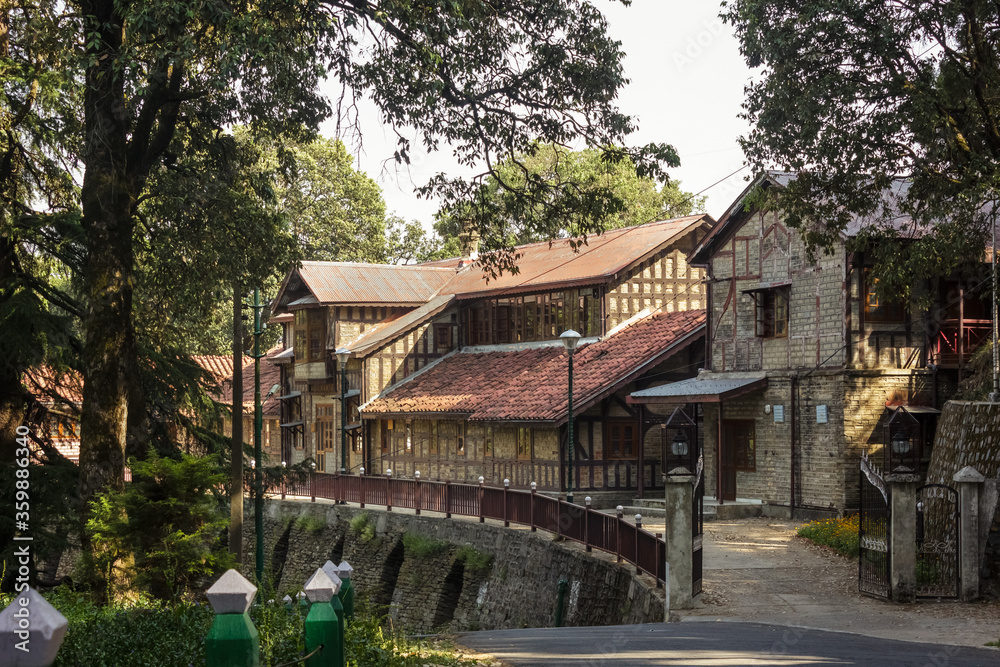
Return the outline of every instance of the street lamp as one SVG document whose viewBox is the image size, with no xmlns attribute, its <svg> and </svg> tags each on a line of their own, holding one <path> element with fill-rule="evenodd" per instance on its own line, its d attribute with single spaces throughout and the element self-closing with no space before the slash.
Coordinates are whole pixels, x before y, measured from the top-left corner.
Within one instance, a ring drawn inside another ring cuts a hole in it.
<svg viewBox="0 0 1000 667">
<path fill-rule="evenodd" d="M 346 349 L 341 348 L 335 351 L 341 373 L 341 460 L 340 474 L 344 476 L 347 472 L 346 461 L 347 457 L 346 438 L 346 415 L 347 411 L 346 396 L 347 391 L 346 386 L 346 365 L 351 353 Z"/>
<path fill-rule="evenodd" d="M 573 503 L 573 459 L 574 437 L 573 398 L 573 353 L 582 335 L 571 329 L 564 332 L 559 336 L 568 354 L 568 429 L 567 452 L 567 502 Z"/>
</svg>

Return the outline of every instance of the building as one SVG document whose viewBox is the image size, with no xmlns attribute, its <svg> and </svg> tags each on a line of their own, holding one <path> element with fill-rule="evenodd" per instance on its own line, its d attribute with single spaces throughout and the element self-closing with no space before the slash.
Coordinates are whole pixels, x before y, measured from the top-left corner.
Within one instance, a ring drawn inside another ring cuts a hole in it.
<svg viewBox="0 0 1000 667">
<path fill-rule="evenodd" d="M 837 511 L 857 507 L 858 458 L 865 453 L 883 457 L 883 444 L 895 438 L 907 452 L 910 469 L 929 459 L 938 407 L 953 394 L 960 374 L 975 348 L 988 337 L 990 322 L 979 297 L 959 279 L 926 286 L 937 298 L 931 309 L 921 310 L 908 304 L 878 301 L 870 275 L 871 259 L 848 251 L 848 240 L 870 221 L 856 218 L 829 253 L 810 261 L 798 232 L 785 226 L 780 212 L 745 207 L 746 198 L 758 188 L 782 187 L 794 175 L 772 171 L 756 178 L 689 257 L 689 264 L 707 269 L 708 348 L 705 370 L 695 379 L 631 394 L 630 402 L 653 408 L 688 403 L 702 405 L 706 492 L 721 501 L 751 499 L 782 515 L 800 509 Z"/>
<path fill-rule="evenodd" d="M 638 493 L 645 486 L 660 486 L 660 445 L 640 446 L 638 417 L 623 399 L 629 389 L 691 376 L 702 363 L 704 319 L 704 309 L 703 270 L 687 266 L 686 258 L 712 226 L 711 217 L 698 215 L 611 231 L 592 237 L 576 252 L 568 238 L 518 247 L 518 273 L 488 279 L 476 264 L 475 240 L 471 239 L 462 258 L 408 267 L 306 261 L 287 276 L 274 303 L 272 321 L 284 325 L 286 349 L 273 358 L 282 369 L 282 436 L 290 461 L 314 457 L 320 470 L 338 471 L 341 459 L 341 393 L 346 394 L 347 471 L 411 476 L 419 470 L 425 478 L 528 482 L 550 492 L 565 488 L 565 436 L 568 413 L 567 361 L 558 336 L 571 328 L 583 336 L 576 354 L 579 383 L 574 392 L 578 417 L 575 488 Z M 340 349 L 347 362 L 342 367 L 335 353 Z"/>
</svg>

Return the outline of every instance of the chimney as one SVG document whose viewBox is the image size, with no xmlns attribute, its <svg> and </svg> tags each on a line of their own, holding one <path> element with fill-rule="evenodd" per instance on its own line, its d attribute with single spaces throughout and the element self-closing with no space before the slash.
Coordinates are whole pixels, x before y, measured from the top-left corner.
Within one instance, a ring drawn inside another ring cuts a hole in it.
<svg viewBox="0 0 1000 667">
<path fill-rule="evenodd" d="M 458 236 L 459 238 L 461 250 L 461 257 L 459 263 L 459 268 L 463 268 L 471 264 L 478 259 L 479 253 L 479 243 L 480 237 L 478 232 L 470 221 L 464 221 L 462 224 L 462 230 Z"/>
</svg>

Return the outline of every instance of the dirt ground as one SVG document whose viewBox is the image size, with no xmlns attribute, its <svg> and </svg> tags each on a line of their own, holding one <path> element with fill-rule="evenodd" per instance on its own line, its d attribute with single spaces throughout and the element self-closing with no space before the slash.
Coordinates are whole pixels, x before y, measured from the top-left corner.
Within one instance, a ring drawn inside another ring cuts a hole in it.
<svg viewBox="0 0 1000 667">
<path fill-rule="evenodd" d="M 704 547 L 704 591 L 693 609 L 678 612 L 682 620 L 749 621 L 825 629 L 910 641 L 936 642 L 979 647 L 1000 637 L 1000 601 L 963 604 L 949 601 L 924 601 L 907 605 L 898 605 L 864 596 L 857 592 L 857 560 L 845 558 L 795 535 L 798 523 L 772 519 L 756 518 L 742 520 L 706 523 Z"/>
</svg>

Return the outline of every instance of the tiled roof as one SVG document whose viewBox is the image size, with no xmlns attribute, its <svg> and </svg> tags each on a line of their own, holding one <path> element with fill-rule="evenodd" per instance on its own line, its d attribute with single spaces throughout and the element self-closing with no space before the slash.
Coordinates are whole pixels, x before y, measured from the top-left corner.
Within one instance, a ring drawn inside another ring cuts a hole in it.
<svg viewBox="0 0 1000 667">
<path fill-rule="evenodd" d="M 192 360 L 200 367 L 209 374 L 216 384 L 220 385 L 227 380 L 231 380 L 234 368 L 232 355 L 193 355 Z M 248 357 L 243 357 L 243 365 L 252 360 Z"/>
<path fill-rule="evenodd" d="M 82 396 L 83 380 L 82 375 L 74 371 L 57 372 L 48 366 L 27 369 L 23 375 L 23 383 L 28 392 L 43 404 L 60 402 L 78 405 L 82 403 Z"/>
<path fill-rule="evenodd" d="M 386 414 L 456 413 L 472 420 L 498 421 L 511 420 L 533 420 L 558 422 L 567 416 L 567 359 L 562 344 L 536 346 L 514 351 L 464 352 L 449 356 L 366 405 L 362 412 L 367 416 Z M 609 338 L 580 347 L 574 354 L 574 410 L 582 410 L 634 379 L 643 372 L 693 342 L 704 331 L 705 313 L 702 309 L 671 313 L 657 312 L 626 326 Z"/>
<path fill-rule="evenodd" d="M 432 297 L 454 274 L 454 269 L 400 265 L 383 265 L 337 262 L 309 262 L 303 262 L 297 272 L 304 284 L 321 304 L 360 304 L 413 305 L 422 304 Z"/>
<path fill-rule="evenodd" d="M 714 222 L 708 215 L 693 215 L 685 217 L 608 231 L 587 238 L 587 244 L 574 251 L 569 238 L 520 246 L 516 249 L 520 256 L 516 261 L 518 274 L 507 273 L 494 280 L 488 280 L 480 267 L 475 264 L 460 272 L 441 290 L 441 294 L 457 294 L 459 298 L 477 296 L 493 292 L 512 293 L 535 291 L 549 285 L 591 284 L 608 280 L 657 250 L 674 242 L 680 237 L 703 226 L 707 229 Z"/>
<path fill-rule="evenodd" d="M 243 392 L 242 396 L 244 409 L 252 412 L 254 407 L 254 389 L 255 385 L 254 368 L 254 359 L 245 356 L 242 372 Z M 260 383 L 262 399 L 266 396 L 273 385 L 280 384 L 280 367 L 268 362 L 266 358 L 262 358 L 260 365 Z M 215 398 L 221 403 L 228 405 L 232 404 L 232 360 L 230 356 L 230 369 L 229 374 L 221 385 L 221 390 Z M 272 416 L 280 413 L 280 405 L 277 396 L 281 394 L 280 389 L 264 400 L 262 404 L 262 414 Z M 267 356 L 271 357 L 281 352 L 281 348 L 277 347 L 268 351 Z"/>
</svg>

